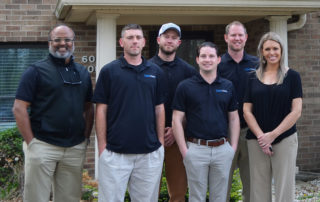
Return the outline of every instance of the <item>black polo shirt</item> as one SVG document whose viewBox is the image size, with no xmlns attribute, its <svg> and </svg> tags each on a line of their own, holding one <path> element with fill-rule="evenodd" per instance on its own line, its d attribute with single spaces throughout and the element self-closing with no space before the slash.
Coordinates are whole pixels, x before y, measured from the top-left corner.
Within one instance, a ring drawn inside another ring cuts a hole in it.
<svg viewBox="0 0 320 202">
<path fill-rule="evenodd" d="M 186 136 L 191 137 L 210 140 L 224 137 L 228 137 L 228 113 L 237 110 L 238 106 L 233 85 L 230 81 L 222 78 L 218 76 L 212 84 L 208 84 L 199 74 L 183 81 L 178 85 L 173 103 L 173 109 L 180 111 L 185 112 L 187 122 L 186 129 Z"/>
<path fill-rule="evenodd" d="M 178 85 L 181 81 L 186 79 L 194 75 L 198 74 L 197 70 L 192 66 L 183 60 L 178 57 L 174 57 L 176 58 L 172 61 L 168 62 L 164 61 L 157 55 L 153 56 L 150 60 L 148 60 L 158 65 L 164 72 L 166 78 L 167 94 L 167 99 L 165 103 L 166 122 L 165 126 L 167 127 L 171 127 L 172 119 L 172 103 L 176 89 Z"/>
<path fill-rule="evenodd" d="M 257 78 L 255 73 L 251 74 L 248 80 L 248 85 L 246 89 L 246 93 L 244 98 L 244 102 L 248 103 L 252 103 L 252 111 L 259 126 L 264 133 L 269 132 L 275 129 L 284 120 L 287 115 L 291 112 L 292 100 L 296 98 L 302 98 L 302 88 L 301 79 L 299 73 L 291 69 L 289 69 L 284 79 L 283 83 L 279 85 L 275 84 L 269 85 L 263 83 Z M 292 127 L 277 137 L 272 144 L 275 144 L 279 142 L 283 139 L 295 133 L 296 131 L 296 127 L 295 123 Z M 256 137 L 249 128 L 246 135 L 247 139 L 256 139 Z"/>
<path fill-rule="evenodd" d="M 65 65 L 65 59 L 54 58 L 50 53 L 47 58 L 39 61 L 31 65 L 24 73 L 21 78 L 16 94 L 16 99 L 22 100 L 31 103 L 30 108 L 30 122 L 33 134 L 36 138 L 49 144 L 64 147 L 70 147 L 78 144 L 84 141 L 85 121 L 83 116 L 85 103 L 90 101 L 92 97 L 92 87 L 90 75 L 86 68 L 80 64 L 76 63 L 72 56 L 69 63 Z"/>
<path fill-rule="evenodd" d="M 165 99 L 163 81 L 164 77 L 163 72 L 157 65 L 147 61 L 143 58 L 143 62 L 139 65 L 135 66 L 128 64 L 124 57 L 122 57 L 106 65 L 101 69 L 93 97 L 93 102 L 98 103 L 103 103 L 108 105 L 107 112 L 107 149 L 119 153 L 129 153 L 133 154 L 144 153 L 148 153 L 158 149 L 161 145 L 157 136 L 156 127 L 155 106 L 164 103 Z"/>
<path fill-rule="evenodd" d="M 233 84 L 235 88 L 237 97 L 239 104 L 239 111 L 238 109 L 240 120 L 241 128 L 243 128 L 247 126 L 247 125 L 243 117 L 243 98 L 245 93 L 245 89 L 249 73 L 255 70 L 258 66 L 259 61 L 257 57 L 248 54 L 244 52 L 244 54 L 243 58 L 239 63 L 235 62 L 229 54 L 227 51 L 221 58 L 221 62 L 218 66 L 218 74 L 222 77 L 232 81 Z"/>
</svg>

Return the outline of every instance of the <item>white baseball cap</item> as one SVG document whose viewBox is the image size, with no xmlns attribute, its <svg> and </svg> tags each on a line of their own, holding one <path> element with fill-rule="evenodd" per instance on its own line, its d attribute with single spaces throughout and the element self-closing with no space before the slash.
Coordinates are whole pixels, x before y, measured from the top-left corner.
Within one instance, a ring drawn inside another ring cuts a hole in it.
<svg viewBox="0 0 320 202">
<path fill-rule="evenodd" d="M 159 32 L 158 36 L 159 36 L 165 32 L 170 29 L 173 29 L 178 32 L 179 37 L 181 38 L 181 30 L 179 26 L 173 23 L 165 23 L 167 24 L 163 24 L 160 29 Z"/>
</svg>

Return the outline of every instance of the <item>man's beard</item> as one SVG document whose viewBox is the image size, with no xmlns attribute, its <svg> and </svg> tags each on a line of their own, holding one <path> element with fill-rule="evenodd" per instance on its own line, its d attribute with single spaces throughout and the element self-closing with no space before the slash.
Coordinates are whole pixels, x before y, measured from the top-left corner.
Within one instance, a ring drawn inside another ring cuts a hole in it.
<svg viewBox="0 0 320 202">
<path fill-rule="evenodd" d="M 177 48 L 172 49 L 174 50 L 168 51 L 163 48 L 165 47 L 159 46 L 160 49 L 163 54 L 164 52 L 164 54 L 169 56 L 170 55 L 174 54 L 177 50 Z"/>
<path fill-rule="evenodd" d="M 74 53 L 75 47 L 73 44 L 72 49 L 72 50 L 67 49 L 67 51 L 63 54 L 61 54 L 58 50 L 57 48 L 57 50 L 53 50 L 53 47 L 51 46 L 49 47 L 49 51 L 51 55 L 57 58 L 63 59 L 67 59 L 68 58 Z"/>
<path fill-rule="evenodd" d="M 244 49 L 244 45 L 239 48 L 234 47 L 236 46 L 230 45 L 229 47 L 232 51 L 237 52 L 243 51 Z"/>
</svg>

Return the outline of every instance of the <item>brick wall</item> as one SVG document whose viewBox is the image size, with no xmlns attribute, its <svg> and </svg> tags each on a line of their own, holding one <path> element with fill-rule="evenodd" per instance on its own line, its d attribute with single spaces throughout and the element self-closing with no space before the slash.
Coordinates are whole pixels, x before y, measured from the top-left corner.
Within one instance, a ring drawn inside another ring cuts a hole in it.
<svg viewBox="0 0 320 202">
<path fill-rule="evenodd" d="M 299 139 L 299 146 L 297 163 L 301 170 L 307 170 L 319 172 L 320 170 L 320 114 L 320 46 L 320 12 L 309 14 L 308 16 L 306 25 L 302 29 L 294 31 L 288 33 L 289 55 L 289 66 L 299 72 L 301 76 L 303 89 L 303 109 L 302 116 L 297 124 Z"/>
<path fill-rule="evenodd" d="M 0 41 L 10 42 L 29 41 L 46 41 L 47 39 L 48 31 L 52 26 L 56 24 L 55 16 L 53 14 L 57 0 L 1 0 L 0 9 Z"/>
<path fill-rule="evenodd" d="M 308 14 L 308 20 L 304 28 L 296 31 L 289 32 L 288 36 L 289 45 L 289 63 L 290 67 L 298 71 L 301 75 L 303 86 L 304 96 L 303 113 L 301 118 L 298 122 L 299 138 L 299 150 L 297 163 L 301 170 L 320 171 L 320 146 L 320 138 L 319 134 L 320 128 L 320 101 L 319 76 L 320 67 L 319 63 L 320 57 L 320 22 L 319 13 Z M 47 41 L 48 31 L 58 22 L 53 13 L 58 0 L 0 0 L 0 45 L 5 43 L 14 42 L 42 42 Z M 79 24 L 68 24 L 76 32 L 75 53 L 76 61 L 81 63 L 81 56 L 95 56 L 96 40 L 96 27 Z M 261 19 L 246 23 L 249 37 L 246 47 L 246 51 L 251 54 L 256 54 L 256 50 L 259 40 L 263 33 L 268 31 L 269 23 L 265 20 Z M 219 46 L 221 53 L 225 52 L 226 46 L 223 37 L 225 25 L 197 25 L 193 26 L 181 26 L 182 31 L 191 31 L 214 30 L 214 42 Z M 85 167 L 93 177 L 94 171 L 94 131 L 91 136 L 91 143 L 88 149 Z M 160 26 L 143 26 L 147 40 L 156 40 L 154 39 L 149 39 L 148 32 L 158 30 Z M 147 43 L 143 53 L 144 57 L 149 57 L 149 48 Z M 122 26 L 118 26 L 117 34 L 119 39 Z M 85 66 L 95 66 L 95 62 L 91 63 L 84 63 Z M 122 53 L 121 49 L 118 45 L 117 52 L 117 56 Z M 92 79 L 94 85 L 95 83 L 95 73 L 92 73 Z"/>
</svg>

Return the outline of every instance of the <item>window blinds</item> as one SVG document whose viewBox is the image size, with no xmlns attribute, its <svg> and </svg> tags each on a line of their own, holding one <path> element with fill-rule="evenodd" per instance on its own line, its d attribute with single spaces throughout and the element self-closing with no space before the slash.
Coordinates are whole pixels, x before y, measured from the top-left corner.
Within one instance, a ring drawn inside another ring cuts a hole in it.
<svg viewBox="0 0 320 202">
<path fill-rule="evenodd" d="M 0 44 L 0 130 L 15 126 L 15 120 L 12 112 L 12 108 L 15 97 L 16 90 L 18 86 L 21 76 L 25 69 L 31 64 L 37 61 L 46 57 L 48 53 L 48 49 L 47 44 L 25 44 Z"/>
</svg>

